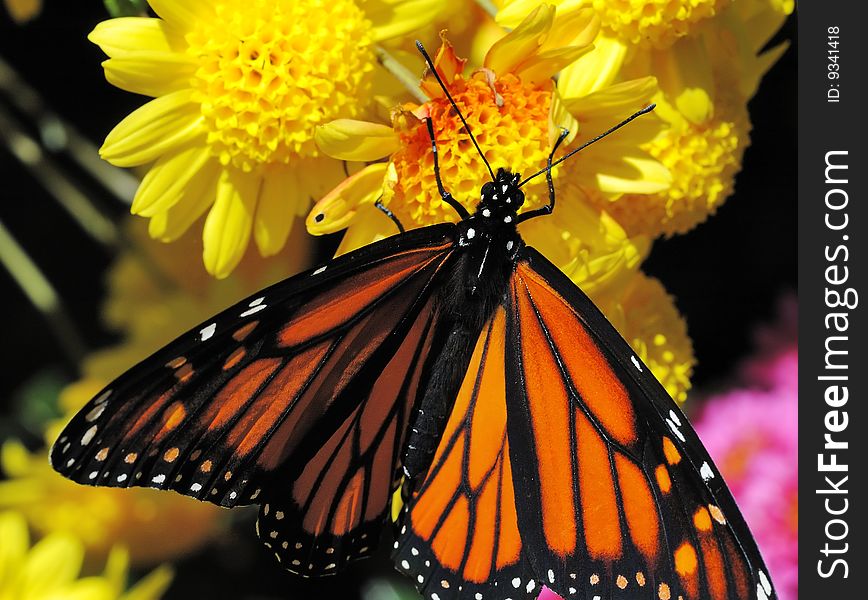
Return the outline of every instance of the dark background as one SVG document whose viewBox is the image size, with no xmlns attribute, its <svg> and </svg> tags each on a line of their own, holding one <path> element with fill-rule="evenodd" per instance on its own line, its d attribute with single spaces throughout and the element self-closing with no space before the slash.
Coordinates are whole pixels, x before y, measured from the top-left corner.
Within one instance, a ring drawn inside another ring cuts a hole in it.
<svg viewBox="0 0 868 600">
<path fill-rule="evenodd" d="M 698 361 L 693 384 L 701 390 L 718 384 L 753 347 L 752 333 L 756 325 L 772 320 L 779 297 L 796 289 L 796 51 L 791 47 L 765 78 L 750 108 L 753 125 L 752 141 L 736 183 L 736 192 L 710 220 L 688 234 L 657 242 L 644 270 L 661 279 L 687 321 Z M 107 17 L 103 5 L 96 1 L 70 3 L 48 0 L 42 15 L 34 22 L 21 28 L 0 15 L 0 54 L 28 83 L 39 91 L 48 105 L 98 145 L 110 129 L 145 100 L 106 84 L 99 66 L 105 55 L 85 37 L 97 22 Z M 105 291 L 103 276 L 113 256 L 89 238 L 3 145 L 0 151 L 0 219 L 57 289 L 89 348 L 97 348 L 115 339 L 100 323 L 100 307 Z M 317 594 L 355 596 L 373 566 L 370 562 L 337 581 L 298 584 L 272 568 L 245 522 L 241 534 L 206 550 L 180 569 L 172 590 L 181 598 L 185 591 L 227 597 L 242 589 L 248 597 L 269 597 L 295 590 L 304 595 Z M 9 400 L 19 387 L 46 367 L 56 367 L 70 379 L 76 376 L 48 326 L 5 270 L 0 269 L 2 351 L 0 377 L 0 417 L 9 416 Z M 127 211 L 61 156 L 58 162 L 85 185 L 104 214 L 120 217 Z M 774 40 L 795 40 L 795 21 L 792 17 Z M 0 93 L 0 106 L 15 113 L 5 97 Z M 377 571 L 392 572 L 385 561 L 381 559 Z"/>
</svg>

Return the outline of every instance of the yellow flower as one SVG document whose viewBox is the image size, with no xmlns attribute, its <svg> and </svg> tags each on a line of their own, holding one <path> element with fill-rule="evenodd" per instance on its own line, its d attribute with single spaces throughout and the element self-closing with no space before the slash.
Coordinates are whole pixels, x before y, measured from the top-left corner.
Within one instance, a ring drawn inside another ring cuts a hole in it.
<svg viewBox="0 0 868 600">
<path fill-rule="evenodd" d="M 47 451 L 29 452 L 18 442 L 10 439 L 0 447 L 0 465 L 8 479 L 0 483 L 0 508 L 14 509 L 26 518 L 30 526 L 41 535 L 67 534 L 78 540 L 91 559 L 107 556 L 117 543 L 129 548 L 133 562 L 137 564 L 152 564 L 187 554 L 212 537 L 225 514 L 218 507 L 184 498 L 178 495 L 142 488 L 129 489 L 101 488 L 79 485 L 61 477 L 48 464 Z M 106 384 L 106 380 L 88 379 L 70 386 L 64 393 L 64 404 L 79 408 Z M 56 435 L 58 427 L 50 429 Z"/>
<path fill-rule="evenodd" d="M 84 558 L 85 549 L 81 542 L 69 534 L 54 533 L 42 539 L 31 548 L 26 522 L 22 516 L 12 511 L 0 514 L 0 598 L 20 600 L 54 600 L 59 598 L 97 600 L 146 600 L 160 598 L 168 587 L 172 578 L 172 570 L 165 566 L 158 568 L 138 581 L 133 587 L 127 589 L 128 557 L 126 551 L 118 547 L 111 550 L 103 574 L 81 578 L 80 573 Z"/>
<path fill-rule="evenodd" d="M 666 103 L 665 99 L 658 98 L 658 110 L 669 122 L 671 128 L 644 147 L 670 170 L 673 180 L 670 188 L 663 192 L 647 195 L 628 194 L 614 200 L 595 195 L 595 200 L 617 220 L 631 235 L 666 236 L 687 232 L 713 214 L 733 192 L 735 175 L 740 171 L 743 154 L 750 142 L 749 134 L 751 129 L 746 103 L 743 99 L 727 101 L 720 96 L 714 106 L 714 111 L 698 123 L 692 122 Z"/>
<path fill-rule="evenodd" d="M 600 17 L 604 34 L 633 46 L 661 48 L 667 47 L 680 38 L 699 30 L 702 24 L 729 4 L 731 0 L 553 0 L 552 4 L 562 7 L 565 11 L 592 7 Z M 538 0 L 507 0 L 497 15 L 497 22 L 506 27 L 513 27 L 538 4 Z"/>
<path fill-rule="evenodd" d="M 574 11 L 561 19 L 552 6 L 542 5 L 487 51 L 482 68 L 466 77 L 463 63 L 445 40 L 434 60 L 492 166 L 532 172 L 543 167 L 562 125 L 571 130 L 571 144 L 584 142 L 646 104 L 657 88 L 652 77 L 613 85 L 608 56 L 586 61 L 599 25 L 592 10 Z M 435 130 L 444 184 L 469 210 L 475 208 L 479 186 L 488 178 L 488 171 L 434 79 L 429 74 L 420 86 L 431 99 L 421 106 L 406 105 L 393 112 L 392 126 L 351 120 L 337 120 L 317 129 L 316 140 L 325 153 L 340 159 L 371 162 L 389 156 L 389 163 L 373 163 L 357 172 L 314 205 L 307 219 L 308 232 L 318 235 L 349 228 L 339 251 L 346 251 L 394 232 L 394 226 L 373 208 L 373 202 L 382 195 L 382 201 L 407 226 L 414 227 L 458 218 L 440 199 L 433 172 L 433 159 L 424 118 L 430 115 Z M 552 170 L 558 192 L 558 207 L 553 218 L 539 219 L 521 225 L 524 237 L 572 275 L 588 291 L 607 285 L 624 271 L 637 267 L 647 247 L 645 240 L 628 238 L 622 229 L 599 208 L 588 205 L 587 191 L 616 196 L 627 192 L 648 193 L 665 189 L 670 182 L 667 170 L 639 147 L 659 133 L 659 122 L 653 117 L 621 131 L 581 153 L 570 164 Z M 545 177 L 539 177 L 525 186 L 525 211 L 549 201 Z M 585 75 L 554 85 L 551 76 L 572 63 Z"/>
<path fill-rule="evenodd" d="M 783 22 L 792 5 L 768 0 L 744 0 L 730 5 L 715 16 L 697 34 L 682 37 L 665 49 L 632 52 L 621 42 L 612 39 L 606 42 L 620 47 L 624 60 L 621 70 L 623 77 L 656 76 L 661 89 L 654 100 L 658 105 L 657 114 L 670 125 L 661 135 L 643 147 L 672 172 L 673 181 L 669 189 L 655 194 L 614 197 L 592 196 L 596 204 L 613 215 L 630 235 L 667 236 L 686 232 L 712 215 L 733 191 L 735 176 L 740 169 L 743 155 L 750 142 L 750 122 L 746 104 L 756 91 L 762 77 L 786 49 L 786 43 L 761 53 L 766 43 Z"/>
<path fill-rule="evenodd" d="M 678 312 L 672 297 L 668 295 L 659 281 L 640 273 L 630 279 L 616 299 L 607 301 L 601 307 L 615 326 L 674 399 L 680 403 L 685 401 L 691 385 L 690 378 L 696 362 L 685 322 Z"/>
<path fill-rule="evenodd" d="M 427 23 L 438 12 L 443 0 L 186 0 L 148 0 L 159 18 L 117 18 L 99 24 L 89 36 L 110 57 L 103 64 L 108 81 L 124 90 L 156 97 L 120 122 L 107 137 L 100 155 L 119 167 L 152 164 L 135 197 L 131 212 L 150 218 L 150 235 L 166 242 L 176 239 L 205 213 L 203 259 L 208 272 L 220 278 L 227 276 L 239 262 L 252 236 L 262 256 L 273 255 L 284 246 L 296 214 L 305 214 L 309 201 L 334 185 L 342 175 L 339 162 L 322 156 L 313 141 L 314 126 L 334 119 L 373 115 L 378 78 L 387 76 L 377 63 L 374 51 L 376 42 L 399 36 Z"/>
</svg>

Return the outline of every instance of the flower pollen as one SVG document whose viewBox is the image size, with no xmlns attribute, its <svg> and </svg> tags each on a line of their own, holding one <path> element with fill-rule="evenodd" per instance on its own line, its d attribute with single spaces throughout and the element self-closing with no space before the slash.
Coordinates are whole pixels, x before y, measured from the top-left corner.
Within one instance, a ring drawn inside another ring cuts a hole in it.
<svg viewBox="0 0 868 600">
<path fill-rule="evenodd" d="M 455 79 L 450 85 L 450 91 L 493 169 L 504 168 L 516 172 L 530 173 L 544 166 L 550 150 L 548 134 L 551 91 L 542 86 L 523 83 L 517 76 L 508 74 L 498 78 L 492 85 L 484 72 L 480 71 L 465 79 Z M 399 218 L 421 225 L 458 220 L 455 211 L 441 201 L 435 179 L 430 140 L 425 123 L 418 121 L 407 127 L 402 127 L 395 118 L 402 146 L 392 157 L 398 179 L 386 192 L 384 199 Z M 445 97 L 431 99 L 426 105 L 432 120 L 437 141 L 442 180 L 446 189 L 471 212 L 476 209 L 482 184 L 491 178 L 489 173 L 460 120 Z M 524 210 L 539 206 L 548 198 L 545 177 L 540 177 L 527 184 L 523 190 L 526 196 Z M 556 167 L 552 177 L 558 177 Z"/>
<path fill-rule="evenodd" d="M 722 115 L 700 125 L 689 124 L 661 136 L 649 144 L 647 150 L 670 170 L 673 178 L 670 189 L 662 193 L 647 195 L 626 195 L 614 202 L 602 201 L 607 209 L 631 234 L 642 233 L 653 235 L 663 234 L 669 236 L 686 232 L 711 216 L 733 191 L 734 178 L 741 166 L 741 158 L 749 143 L 750 124 L 745 113 L 733 117 Z"/>
<path fill-rule="evenodd" d="M 593 7 L 601 19 L 602 27 L 613 35 L 631 44 L 648 44 L 657 48 L 664 48 L 670 46 L 677 39 L 691 32 L 696 24 L 711 17 L 728 4 L 730 0 L 594 0 Z"/>
<path fill-rule="evenodd" d="M 307 0 L 303 2 L 288 0 L 224 0 L 216 5 L 217 20 L 202 20 L 186 37 L 188 52 L 198 60 L 199 65 L 192 82 L 208 132 L 208 142 L 212 152 L 224 166 L 231 164 L 249 173 L 264 164 L 289 164 L 294 157 L 317 157 L 318 151 L 313 139 L 314 126 L 334 119 L 355 117 L 362 111 L 356 100 L 370 92 L 375 61 L 372 47 L 371 24 L 353 0 Z"/>
</svg>

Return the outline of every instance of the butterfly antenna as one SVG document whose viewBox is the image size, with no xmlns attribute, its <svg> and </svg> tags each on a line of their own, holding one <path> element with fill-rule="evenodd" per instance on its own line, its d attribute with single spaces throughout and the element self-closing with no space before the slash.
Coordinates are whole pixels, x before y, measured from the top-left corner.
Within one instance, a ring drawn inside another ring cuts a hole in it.
<svg viewBox="0 0 868 600">
<path fill-rule="evenodd" d="M 488 170 L 493 181 L 495 180 L 495 175 L 491 167 L 473 134 L 464 116 L 457 105 L 439 74 L 431 58 L 421 42 L 417 40 L 416 45 L 418 49 L 423 56 L 429 68 L 448 99 L 451 105 L 458 115 L 464 127 Z"/>
<path fill-rule="evenodd" d="M 518 186 L 520 188 L 534 178 L 545 173 L 587 147 L 611 134 L 632 121 L 637 118 L 652 111 L 656 108 L 656 104 L 650 104 L 630 116 L 614 126 L 566 154 L 564 156 L 520 182 Z"/>
</svg>

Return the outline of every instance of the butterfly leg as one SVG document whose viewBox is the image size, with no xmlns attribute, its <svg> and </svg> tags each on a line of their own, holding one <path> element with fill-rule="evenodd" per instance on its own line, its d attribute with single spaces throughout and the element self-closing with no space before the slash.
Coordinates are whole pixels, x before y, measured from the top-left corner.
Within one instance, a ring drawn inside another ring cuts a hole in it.
<svg viewBox="0 0 868 600">
<path fill-rule="evenodd" d="M 561 132 L 553 147 L 551 152 L 547 160 L 546 179 L 548 184 L 549 196 L 549 204 L 537 209 L 526 212 L 518 217 L 517 224 L 538 216 L 547 215 L 552 213 L 555 205 L 555 191 L 551 171 L 553 158 L 558 148 L 563 141 L 569 134 L 569 130 L 565 128 L 561 127 Z"/>
<path fill-rule="evenodd" d="M 465 207 L 458 202 L 449 192 L 445 190 L 441 179 L 437 146 L 432 120 L 429 116 L 426 120 L 427 129 L 431 141 L 434 160 L 434 171 L 439 193 L 440 193 L 442 200 L 451 206 L 458 213 L 462 220 L 470 218 L 470 214 Z"/>
<path fill-rule="evenodd" d="M 381 202 L 381 198 L 378 198 L 374 205 L 374 206 L 388 217 L 397 227 L 400 233 L 404 233 L 405 229 L 400 221 L 389 208 L 388 208 Z"/>
</svg>

